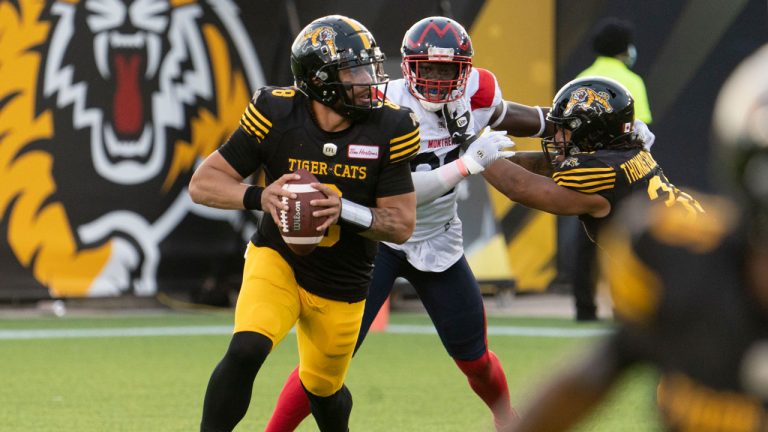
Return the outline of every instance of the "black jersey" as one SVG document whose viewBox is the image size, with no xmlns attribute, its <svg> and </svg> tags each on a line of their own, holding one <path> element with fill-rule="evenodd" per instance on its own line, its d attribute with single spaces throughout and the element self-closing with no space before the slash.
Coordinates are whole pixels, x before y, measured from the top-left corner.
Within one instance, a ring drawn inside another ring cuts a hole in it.
<svg viewBox="0 0 768 432">
<path fill-rule="evenodd" d="M 695 217 L 679 208 L 640 202 L 632 198 L 628 207 L 621 210 L 609 229 L 601 234 L 601 263 L 610 283 L 615 309 L 623 324 L 613 338 L 611 345 L 620 364 L 646 362 L 656 365 L 663 376 L 658 391 L 658 404 L 668 429 L 678 431 L 764 431 L 768 420 L 768 385 L 764 374 L 768 359 L 768 313 L 760 309 L 748 290 L 744 267 L 747 248 L 746 238 L 734 212 L 721 201 L 704 201 L 708 212 Z M 762 386 L 762 390 L 755 390 L 754 385 Z"/>
<path fill-rule="evenodd" d="M 309 107 L 310 99 L 292 87 L 264 87 L 256 94 L 242 116 L 239 129 L 219 151 L 222 155 L 244 178 L 263 167 L 267 184 L 287 173 L 303 168 L 315 175 L 319 181 L 337 189 L 344 198 L 368 207 L 375 207 L 377 198 L 414 192 L 408 161 L 419 152 L 420 142 L 418 122 L 411 110 L 390 103 L 372 112 L 366 119 L 341 132 L 327 133 L 314 123 Z M 352 302 L 365 299 L 377 246 L 375 241 L 364 238 L 343 225 L 331 226 L 319 246 L 308 256 L 297 256 L 288 249 L 271 217 L 264 215 L 252 240 L 255 245 L 273 248 L 293 267 L 298 283 L 310 292 L 328 298 Z"/>
<path fill-rule="evenodd" d="M 625 198 L 635 192 L 645 193 L 649 200 L 663 199 L 668 202 L 689 205 L 693 211 L 701 211 L 699 204 L 689 195 L 681 191 L 669 182 L 661 168 L 649 152 L 639 148 L 632 149 L 606 149 L 590 152 L 576 153 L 568 157 L 555 169 L 552 178 L 558 185 L 584 193 L 591 194 L 597 193 L 607 199 L 611 205 L 611 212 L 605 218 L 595 218 L 589 215 L 581 215 L 580 218 L 591 238 L 595 239 L 601 225 L 610 219 L 617 205 Z"/>
</svg>

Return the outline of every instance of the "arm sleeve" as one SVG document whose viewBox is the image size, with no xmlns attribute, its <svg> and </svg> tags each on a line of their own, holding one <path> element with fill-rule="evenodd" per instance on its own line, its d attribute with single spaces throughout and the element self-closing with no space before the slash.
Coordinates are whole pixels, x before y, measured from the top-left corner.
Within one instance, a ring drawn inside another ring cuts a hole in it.
<svg viewBox="0 0 768 432">
<path fill-rule="evenodd" d="M 417 205 L 424 203 L 433 201 L 453 189 L 464 177 L 456 166 L 457 161 L 455 161 L 433 170 L 427 171 L 417 171 L 412 173 L 412 177 L 417 199 Z"/>
</svg>

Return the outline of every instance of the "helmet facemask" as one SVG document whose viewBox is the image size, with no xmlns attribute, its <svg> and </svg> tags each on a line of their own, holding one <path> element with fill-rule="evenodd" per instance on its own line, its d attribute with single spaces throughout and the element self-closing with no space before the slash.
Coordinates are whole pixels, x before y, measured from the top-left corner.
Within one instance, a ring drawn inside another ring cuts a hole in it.
<svg viewBox="0 0 768 432">
<path fill-rule="evenodd" d="M 472 58 L 474 53 L 470 37 L 466 31 L 458 22 L 446 17 L 435 16 L 424 18 L 413 25 L 406 31 L 401 47 L 402 62 L 401 68 L 410 93 L 416 98 L 427 111 L 438 112 L 446 103 L 463 98 L 472 68 Z"/>
<path fill-rule="evenodd" d="M 313 80 L 305 85 L 305 89 L 313 98 L 337 111 L 341 115 L 354 119 L 363 118 L 373 110 L 383 107 L 389 77 L 383 70 L 384 55 L 377 46 L 355 54 L 350 52 L 342 53 L 339 61 L 334 62 L 324 65 L 315 72 Z"/>
<path fill-rule="evenodd" d="M 434 53 L 426 55 L 418 54 L 405 56 L 401 64 L 404 76 L 408 84 L 409 90 L 417 99 L 436 104 L 442 104 L 457 100 L 463 97 L 472 66 L 472 61 L 470 57 L 454 56 L 451 49 L 445 49 L 443 54 Z M 440 52 L 440 48 L 431 47 L 429 51 Z"/>
<path fill-rule="evenodd" d="M 543 138 L 541 145 L 545 158 L 552 166 L 556 166 L 566 158 L 571 155 L 582 151 L 580 147 L 575 144 L 574 139 L 575 135 L 578 139 L 578 133 L 568 127 L 562 122 L 554 121 L 548 117 L 549 121 L 555 124 L 555 132 L 552 136 Z M 572 123 L 578 128 L 577 123 L 581 122 L 577 119 L 577 121 Z"/>
<path fill-rule="evenodd" d="M 383 106 L 388 78 L 383 71 L 384 56 L 370 32 L 360 23 L 350 18 L 339 15 L 331 15 L 317 19 L 306 26 L 295 39 L 291 48 L 291 67 L 296 87 L 311 99 L 329 107 L 343 116 L 353 119 L 362 118 L 373 110 Z"/>
</svg>

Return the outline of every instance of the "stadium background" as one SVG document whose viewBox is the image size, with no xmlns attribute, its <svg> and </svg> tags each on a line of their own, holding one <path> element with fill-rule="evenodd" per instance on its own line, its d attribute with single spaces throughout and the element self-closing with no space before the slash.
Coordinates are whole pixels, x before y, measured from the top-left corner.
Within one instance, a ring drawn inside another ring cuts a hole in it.
<svg viewBox="0 0 768 432">
<path fill-rule="evenodd" d="M 253 229 L 254 214 L 210 212 L 188 204 L 185 189 L 196 159 L 212 152 L 234 127 L 251 93 L 261 84 L 290 85 L 288 51 L 297 31 L 315 17 L 342 12 L 366 24 L 390 58 L 386 67 L 393 78 L 399 77 L 399 46 L 405 29 L 424 16 L 440 14 L 454 17 L 470 31 L 476 52 L 475 65 L 495 72 L 506 99 L 527 104 L 549 105 L 553 91 L 592 62 L 588 32 L 603 16 L 616 16 L 634 21 L 639 58 L 635 70 L 646 79 L 657 139 L 653 152 L 677 186 L 706 189 L 714 187 L 707 180 L 712 163 L 707 152 L 713 100 L 730 69 L 766 41 L 764 0 L 701 1 L 561 0 L 420 1 L 215 1 L 171 0 L 166 22 L 143 20 L 142 2 L 124 1 L 125 15 L 86 11 L 86 1 L 0 1 L 0 185 L 0 300 L 16 301 L 55 297 L 153 295 L 159 292 L 188 293 L 199 300 L 208 292 L 230 289 L 238 284 L 244 240 Z M 545 291 L 567 262 L 558 262 L 558 219 L 508 202 L 473 178 L 460 211 L 465 227 L 467 253 L 479 279 L 491 284 L 513 284 L 521 291 Z M 123 134 L 105 163 L 97 158 L 109 129 Z M 140 142 L 148 124 L 152 132 L 147 155 L 125 143 Z M 537 140 L 517 140 L 521 149 L 538 149 Z M 119 39 L 114 33 L 143 36 Z"/>
</svg>

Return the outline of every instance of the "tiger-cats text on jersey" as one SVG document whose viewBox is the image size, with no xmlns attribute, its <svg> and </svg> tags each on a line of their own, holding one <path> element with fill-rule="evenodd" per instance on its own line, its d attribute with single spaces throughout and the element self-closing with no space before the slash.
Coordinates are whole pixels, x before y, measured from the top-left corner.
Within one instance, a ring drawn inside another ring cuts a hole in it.
<svg viewBox="0 0 768 432">
<path fill-rule="evenodd" d="M 365 206 L 375 207 L 377 198 L 414 192 L 408 161 L 419 151 L 419 124 L 411 110 L 389 103 L 343 131 L 330 133 L 318 128 L 312 117 L 309 98 L 293 87 L 264 87 L 257 92 L 241 118 L 240 127 L 218 151 L 244 178 L 263 168 L 267 185 L 284 174 L 303 168 L 315 175 L 319 181 L 338 191 L 343 198 Z M 331 225 L 317 248 L 310 255 L 300 256 L 293 254 L 284 242 L 271 216 L 265 214 L 251 240 L 255 245 L 274 248 L 293 268 L 297 281 L 304 289 L 326 298 L 352 302 L 365 299 L 378 243 L 361 236 L 342 224 Z"/>
</svg>

